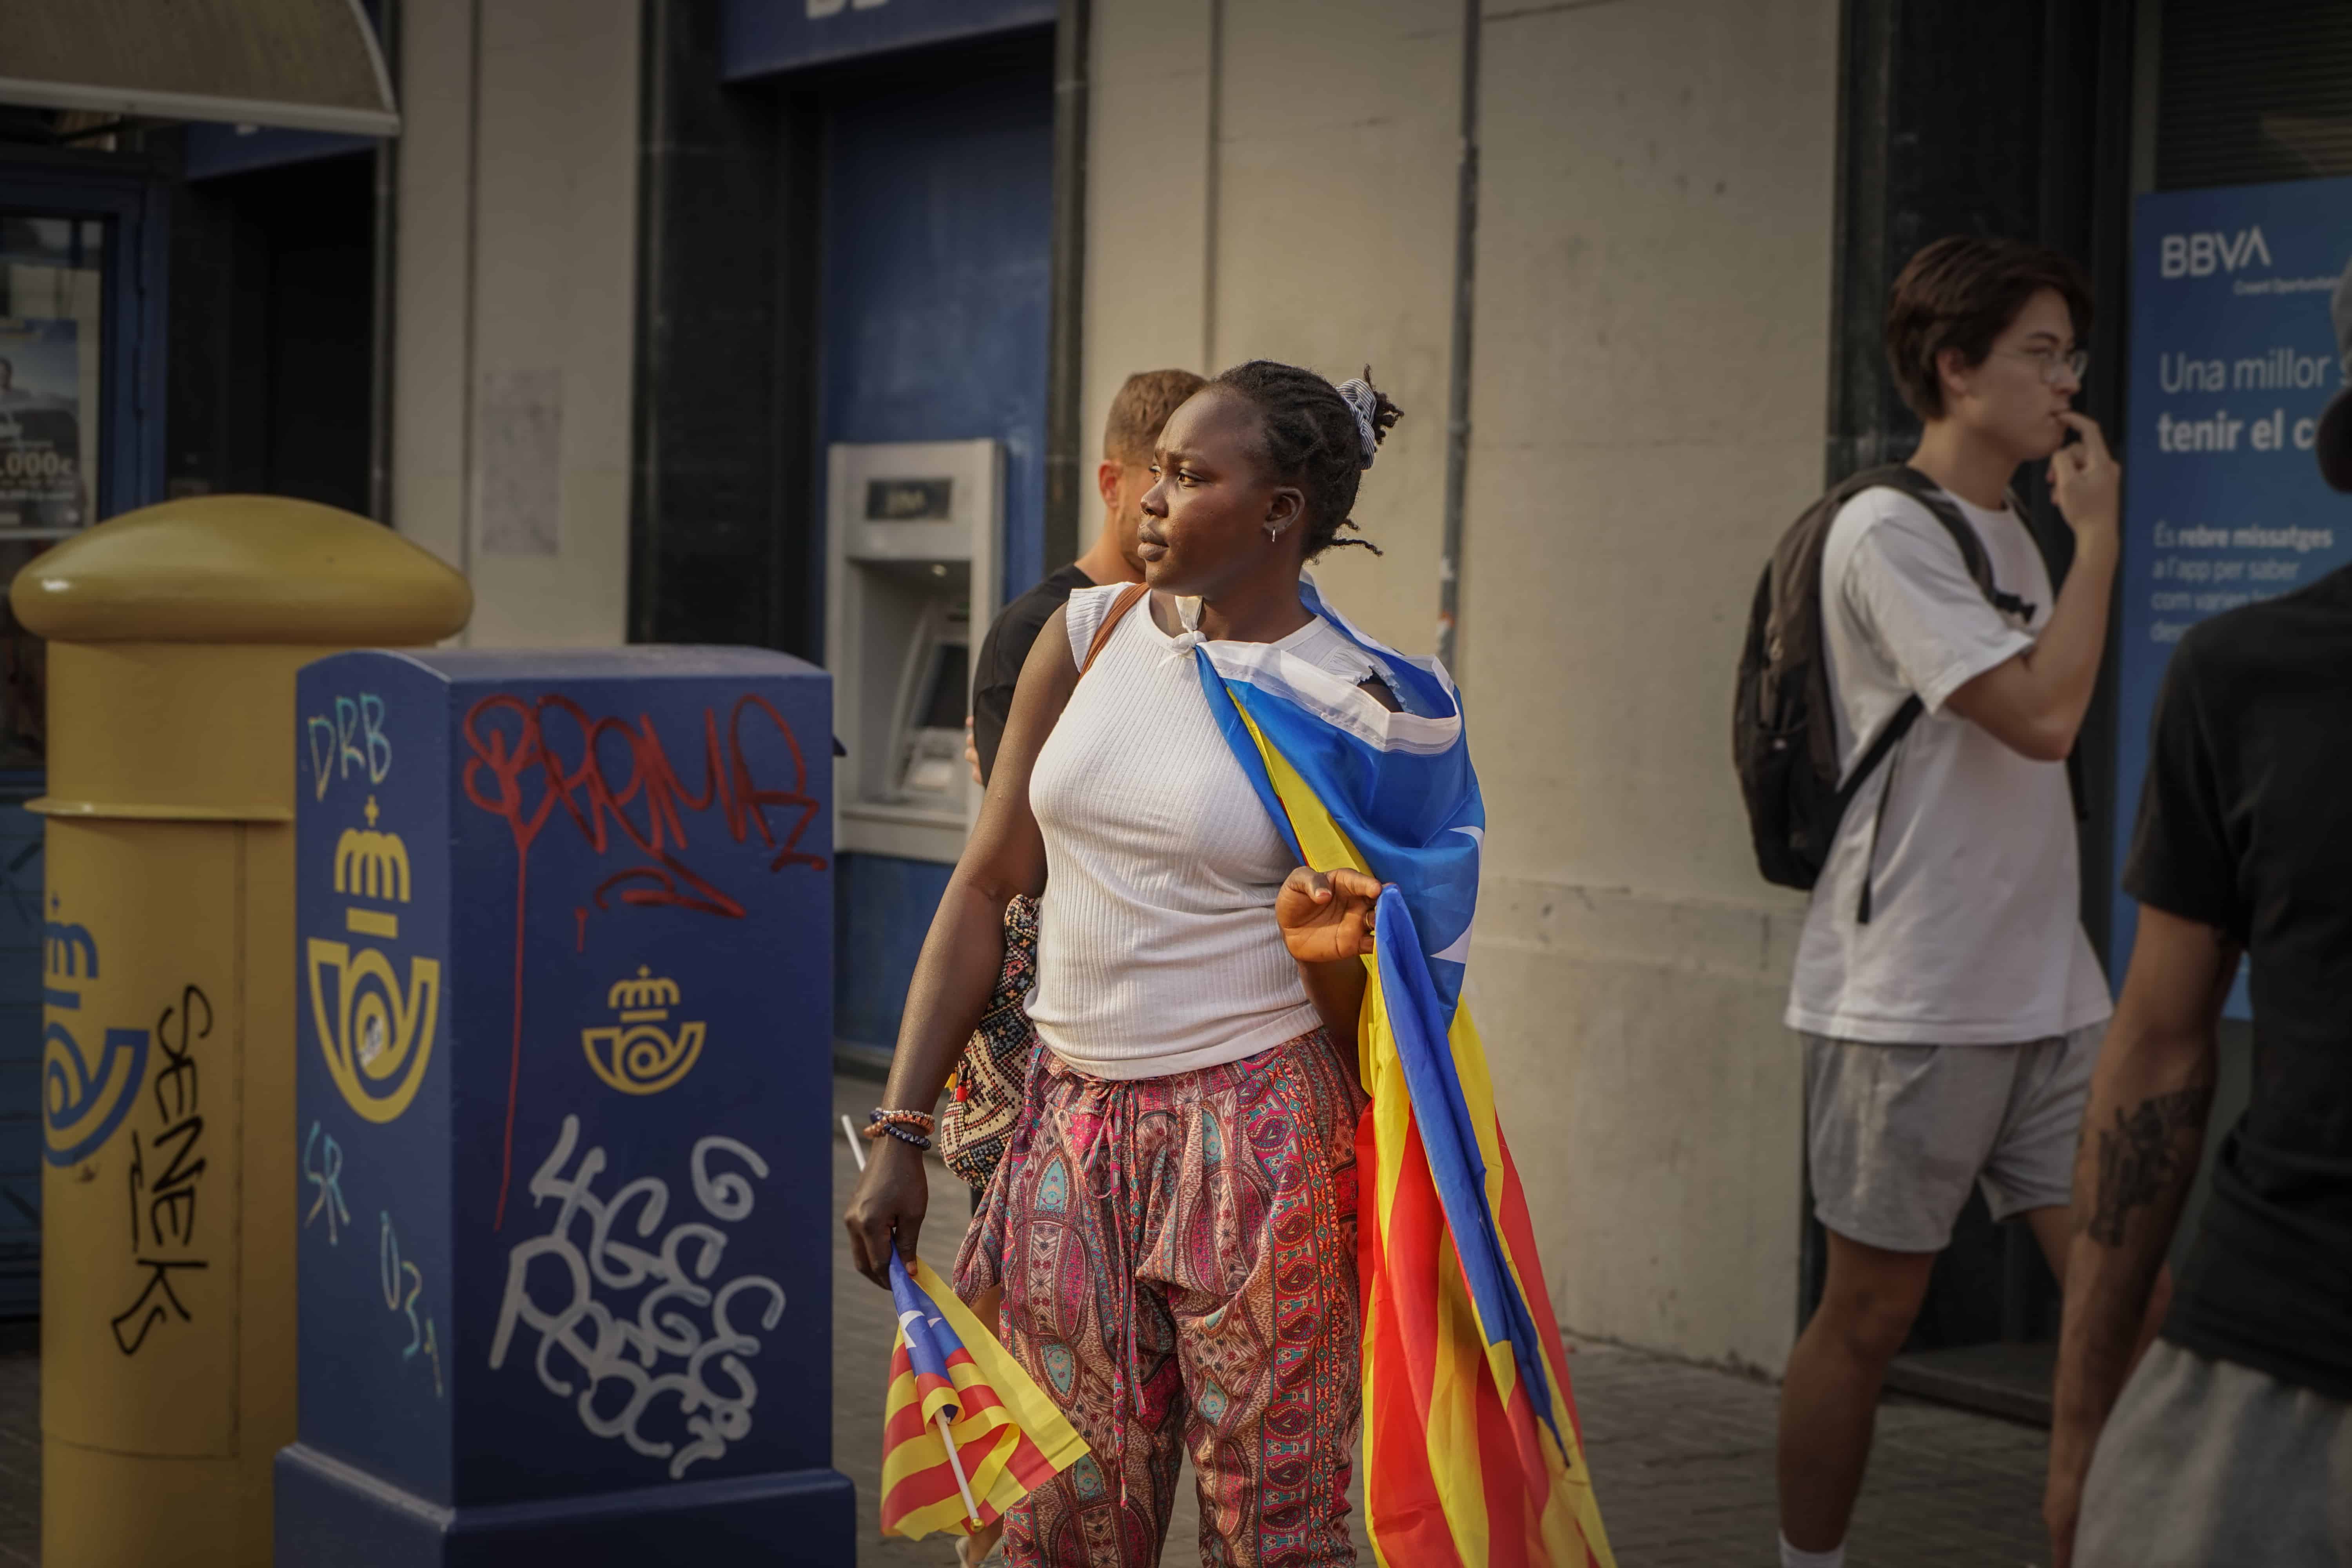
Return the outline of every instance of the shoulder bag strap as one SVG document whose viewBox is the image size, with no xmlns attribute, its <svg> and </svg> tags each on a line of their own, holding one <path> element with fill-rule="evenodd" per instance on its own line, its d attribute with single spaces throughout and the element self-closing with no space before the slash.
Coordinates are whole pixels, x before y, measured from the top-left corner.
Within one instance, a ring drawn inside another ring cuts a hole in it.
<svg viewBox="0 0 2352 1568">
<path fill-rule="evenodd" d="M 1115 598 L 1095 632 L 1087 655 L 1079 668 L 1081 679 L 1090 669 L 1104 649 L 1111 634 L 1121 620 L 1150 591 L 1147 584 L 1136 583 L 1129 585 Z"/>
</svg>

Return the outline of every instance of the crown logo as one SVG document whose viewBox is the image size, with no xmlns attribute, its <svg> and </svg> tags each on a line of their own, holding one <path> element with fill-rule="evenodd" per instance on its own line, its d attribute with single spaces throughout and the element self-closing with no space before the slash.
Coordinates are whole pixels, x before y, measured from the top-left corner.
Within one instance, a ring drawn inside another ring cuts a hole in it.
<svg viewBox="0 0 2352 1568">
<path fill-rule="evenodd" d="M 608 1007 L 619 1013 L 625 1022 L 667 1018 L 667 1008 L 678 1005 L 680 998 L 679 987 L 668 978 L 650 977 L 648 967 L 640 965 L 635 979 L 625 979 L 614 984 L 608 993 Z"/>
<path fill-rule="evenodd" d="M 592 1068 L 605 1084 L 626 1094 L 655 1094 L 678 1082 L 693 1068 L 704 1042 L 707 1025 L 700 1020 L 680 1023 L 674 1033 L 667 1026 L 670 1009 L 680 1004 L 681 993 L 675 980 L 652 976 L 648 966 L 639 965 L 635 976 L 614 983 L 607 992 L 607 1006 L 617 1015 L 614 1024 L 583 1029 L 583 1047 Z"/>
<path fill-rule="evenodd" d="M 336 893 L 383 901 L 407 902 L 410 896 L 410 863 L 404 841 L 397 834 L 374 830 L 380 809 L 373 795 L 365 804 L 366 829 L 346 829 L 338 839 L 334 870 L 334 889 Z"/>
</svg>

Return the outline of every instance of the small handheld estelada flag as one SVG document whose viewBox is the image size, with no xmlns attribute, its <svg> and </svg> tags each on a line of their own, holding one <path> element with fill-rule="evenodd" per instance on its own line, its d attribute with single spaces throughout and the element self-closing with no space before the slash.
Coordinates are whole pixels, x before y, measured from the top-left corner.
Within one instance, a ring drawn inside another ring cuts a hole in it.
<svg viewBox="0 0 2352 1568">
<path fill-rule="evenodd" d="M 890 1259 L 891 1288 L 898 1321 L 886 1404 L 879 1528 L 884 1535 L 915 1540 L 934 1532 L 963 1534 L 995 1521 L 1034 1488 L 1089 1451 L 1058 1408 L 929 1267 L 918 1259 L 910 1274 L 894 1248 Z"/>
</svg>

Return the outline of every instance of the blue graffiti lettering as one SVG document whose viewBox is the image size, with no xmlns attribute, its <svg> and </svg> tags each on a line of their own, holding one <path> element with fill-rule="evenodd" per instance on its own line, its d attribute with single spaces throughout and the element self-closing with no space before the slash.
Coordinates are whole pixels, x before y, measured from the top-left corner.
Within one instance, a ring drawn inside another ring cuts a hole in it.
<svg viewBox="0 0 2352 1568">
<path fill-rule="evenodd" d="M 437 1350 L 437 1334 L 435 1321 L 429 1314 L 420 1320 L 415 1305 L 423 1289 L 421 1271 L 415 1262 L 401 1258 L 397 1238 L 387 1212 L 380 1211 L 379 1284 L 387 1310 L 404 1314 L 411 1331 L 410 1341 L 401 1352 L 404 1363 L 411 1361 L 421 1352 L 427 1355 L 432 1365 L 436 1399 L 443 1396 L 442 1376 Z"/>
<path fill-rule="evenodd" d="M 312 772 L 315 798 L 323 799 L 331 782 L 360 773 L 373 785 L 380 785 L 390 773 L 394 747 L 382 727 L 386 707 L 381 695 L 364 691 L 356 697 L 338 696 L 332 700 L 333 715 L 313 715 L 304 718 L 304 729 Z"/>
<path fill-rule="evenodd" d="M 302 1224 L 305 1229 L 323 1213 L 327 1221 L 327 1240 L 331 1247 L 338 1244 L 339 1227 L 350 1225 L 351 1216 L 339 1185 L 344 1156 L 332 1134 L 324 1135 L 323 1152 L 319 1166 L 313 1167 L 311 1156 L 321 1137 L 321 1124 L 314 1121 L 305 1144 L 302 1167 L 305 1180 L 319 1192 Z"/>
<path fill-rule="evenodd" d="M 338 778 L 349 777 L 352 764 L 355 763 L 364 771 L 367 760 L 365 751 L 352 743 L 360 721 L 360 711 L 355 700 L 346 697 L 336 697 L 333 703 L 336 719 L 337 760 L 336 770 Z"/>
<path fill-rule="evenodd" d="M 393 748 L 390 739 L 382 731 L 384 706 L 382 698 L 374 693 L 362 693 L 360 700 L 362 720 L 364 759 L 371 784 L 381 784 L 388 775 L 391 767 Z"/>
</svg>

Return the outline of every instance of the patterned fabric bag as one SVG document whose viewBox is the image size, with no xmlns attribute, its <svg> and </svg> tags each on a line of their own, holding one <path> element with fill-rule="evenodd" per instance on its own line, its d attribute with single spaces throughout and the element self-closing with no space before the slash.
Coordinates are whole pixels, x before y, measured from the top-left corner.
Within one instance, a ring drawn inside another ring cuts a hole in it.
<svg viewBox="0 0 2352 1568">
<path fill-rule="evenodd" d="M 950 1100 L 939 1122 L 936 1143 L 948 1168 L 972 1187 L 983 1187 L 1000 1162 L 1022 1101 L 1030 1064 L 1036 1048 L 1036 1037 L 1023 1005 L 1034 980 L 1039 901 L 1018 894 L 1008 902 L 1004 919 L 1004 954 L 1003 966 L 986 1008 L 950 1080 Z"/>
</svg>

